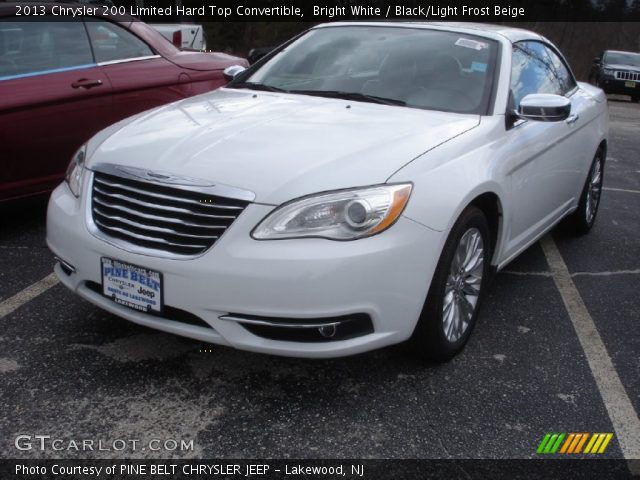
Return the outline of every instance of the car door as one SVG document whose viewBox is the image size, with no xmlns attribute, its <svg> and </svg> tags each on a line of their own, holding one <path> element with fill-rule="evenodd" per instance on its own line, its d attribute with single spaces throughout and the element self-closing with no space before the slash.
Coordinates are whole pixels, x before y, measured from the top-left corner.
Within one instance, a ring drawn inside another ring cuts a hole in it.
<svg viewBox="0 0 640 480">
<path fill-rule="evenodd" d="M 150 45 L 121 25 L 106 20 L 92 19 L 86 23 L 94 53 L 99 67 L 110 80 L 113 90 L 114 122 L 145 110 L 184 98 L 190 94 L 191 86 L 180 68 L 155 52 Z"/>
<path fill-rule="evenodd" d="M 511 108 L 515 109 L 524 96 L 534 93 L 547 93 L 567 96 L 572 102 L 571 116 L 565 121 L 547 122 L 517 120 L 506 132 L 504 165 L 509 186 L 510 213 L 508 239 L 505 256 L 518 252 L 551 226 L 573 206 L 579 193 L 576 188 L 578 172 L 582 165 L 585 149 L 581 128 L 587 120 L 584 114 L 587 101 L 561 58 L 541 41 L 525 41 L 514 44 L 512 58 L 511 87 Z"/>
<path fill-rule="evenodd" d="M 0 140 L 2 155 L 2 168 L 0 172 L 0 200 L 30 195 L 49 190 L 60 182 L 71 157 L 84 141 L 109 124 L 111 101 L 109 96 L 111 89 L 108 79 L 95 64 L 86 31 L 81 21 L 20 21 L 13 19 L 3 19 L 0 25 L 3 41 L 0 45 Z"/>
<path fill-rule="evenodd" d="M 565 200 L 573 204 L 577 204 L 589 169 L 598 145 L 598 139 L 592 129 L 593 125 L 592 121 L 598 116 L 597 102 L 592 95 L 580 88 L 573 77 L 570 70 L 558 53 L 549 46 L 545 45 L 548 56 L 551 60 L 552 70 L 559 80 L 563 94 L 571 99 L 571 116 L 564 122 L 569 127 L 563 127 L 567 135 L 563 142 L 562 154 L 565 158 L 567 187 L 565 193 Z"/>
</svg>

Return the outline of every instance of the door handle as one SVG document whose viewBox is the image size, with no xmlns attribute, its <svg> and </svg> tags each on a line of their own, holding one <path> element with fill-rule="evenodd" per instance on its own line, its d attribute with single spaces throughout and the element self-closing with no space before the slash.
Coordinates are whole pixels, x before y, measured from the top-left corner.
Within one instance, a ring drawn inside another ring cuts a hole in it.
<svg viewBox="0 0 640 480">
<path fill-rule="evenodd" d="M 565 120 L 568 125 L 571 125 L 577 122 L 579 118 L 579 115 L 577 114 L 572 114 Z"/>
<path fill-rule="evenodd" d="M 76 89 L 79 88 L 89 89 L 100 86 L 103 84 L 102 80 L 98 79 L 81 79 L 71 84 L 72 88 Z"/>
</svg>

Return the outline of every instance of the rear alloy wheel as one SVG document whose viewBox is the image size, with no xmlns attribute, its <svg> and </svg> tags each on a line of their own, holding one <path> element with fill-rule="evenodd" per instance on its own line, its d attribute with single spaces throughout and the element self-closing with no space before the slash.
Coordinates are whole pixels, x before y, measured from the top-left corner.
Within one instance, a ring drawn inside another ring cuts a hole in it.
<svg viewBox="0 0 640 480">
<path fill-rule="evenodd" d="M 587 234 L 591 229 L 595 221 L 599 206 L 602 192 L 604 169 L 604 153 L 603 149 L 599 149 L 595 156 L 588 176 L 582 191 L 581 198 L 577 209 L 570 217 L 574 225 L 576 232 L 580 234 Z"/>
<path fill-rule="evenodd" d="M 487 285 L 490 272 L 491 249 L 488 223 L 482 211 L 475 207 L 469 207 L 460 217 L 452 229 L 439 260 L 423 310 L 411 340 L 414 349 L 421 357 L 439 361 L 450 359 L 464 347 L 473 329 L 483 295 Z"/>
</svg>

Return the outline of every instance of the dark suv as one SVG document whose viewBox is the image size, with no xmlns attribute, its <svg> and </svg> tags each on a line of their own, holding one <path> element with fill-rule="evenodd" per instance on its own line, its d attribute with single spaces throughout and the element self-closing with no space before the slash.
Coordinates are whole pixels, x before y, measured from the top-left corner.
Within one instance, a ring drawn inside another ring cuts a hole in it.
<svg viewBox="0 0 640 480">
<path fill-rule="evenodd" d="M 640 102 L 640 54 L 637 53 L 608 50 L 594 59 L 594 63 L 589 76 L 589 82 L 601 88 L 608 94 L 619 94 L 630 95 L 634 102 Z"/>
</svg>

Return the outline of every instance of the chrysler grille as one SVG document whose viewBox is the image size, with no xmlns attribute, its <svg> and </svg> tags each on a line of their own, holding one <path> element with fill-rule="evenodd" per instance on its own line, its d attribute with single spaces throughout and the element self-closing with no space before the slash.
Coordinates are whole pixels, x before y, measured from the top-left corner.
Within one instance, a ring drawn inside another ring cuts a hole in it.
<svg viewBox="0 0 640 480">
<path fill-rule="evenodd" d="M 95 172 L 92 193 L 92 214 L 95 225 L 105 235 L 141 247 L 182 255 L 197 255 L 211 247 L 246 207 L 249 202 L 217 196 L 208 195 L 204 193 Z"/>
<path fill-rule="evenodd" d="M 631 72 L 617 71 L 615 73 L 615 78 L 617 79 L 635 81 L 640 81 L 640 73 Z"/>
</svg>

